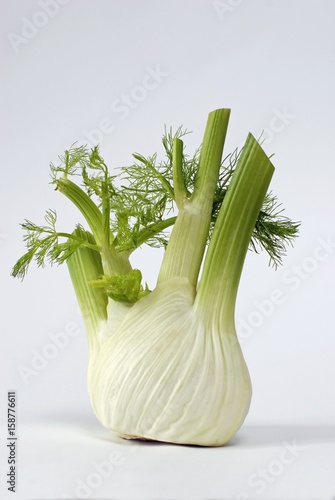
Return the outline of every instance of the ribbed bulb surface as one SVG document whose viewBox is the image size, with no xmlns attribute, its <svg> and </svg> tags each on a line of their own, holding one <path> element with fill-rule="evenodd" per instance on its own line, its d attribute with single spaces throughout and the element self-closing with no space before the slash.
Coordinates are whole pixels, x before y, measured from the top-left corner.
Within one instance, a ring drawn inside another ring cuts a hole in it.
<svg viewBox="0 0 335 500">
<path fill-rule="evenodd" d="M 158 286 L 153 292 L 125 311 L 123 318 L 103 342 L 90 361 L 89 378 L 89 389 L 93 408 L 98 418 L 105 427 L 125 438 L 138 438 L 185 444 L 216 446 L 225 444 L 234 436 L 246 417 L 251 400 L 251 386 L 249 374 L 233 326 L 227 331 L 220 331 L 220 325 L 212 322 L 210 318 L 200 318 L 193 306 L 195 291 L 186 278 L 175 278 Z"/>
</svg>

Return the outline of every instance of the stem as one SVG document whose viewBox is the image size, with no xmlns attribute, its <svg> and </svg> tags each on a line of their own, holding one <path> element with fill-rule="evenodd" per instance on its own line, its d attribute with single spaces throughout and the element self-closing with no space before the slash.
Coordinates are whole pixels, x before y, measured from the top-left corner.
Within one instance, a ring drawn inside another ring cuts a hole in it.
<svg viewBox="0 0 335 500">
<path fill-rule="evenodd" d="M 151 238 L 157 234 L 163 231 L 174 224 L 176 220 L 176 216 L 164 219 L 164 220 L 152 223 L 140 231 L 137 236 L 135 242 L 135 248 L 130 248 L 129 251 L 132 252 Z"/>
<path fill-rule="evenodd" d="M 249 134 L 226 194 L 216 222 L 211 241 L 206 256 L 202 275 L 195 303 L 195 308 L 200 309 L 205 316 L 215 320 L 226 321 L 230 324 L 234 324 L 234 314 L 237 292 L 241 274 L 252 232 L 274 171 L 274 167 L 256 140 Z"/>
<path fill-rule="evenodd" d="M 117 274 L 128 274 L 132 269 L 129 259 L 129 252 L 122 252 L 118 253 L 111 247 L 105 250 L 102 250 L 101 255 L 102 264 L 103 268 L 103 274 L 110 276 Z"/>
<path fill-rule="evenodd" d="M 118 253 L 109 245 L 112 239 L 110 228 L 110 203 L 108 194 L 104 193 L 103 200 L 103 214 L 87 194 L 77 185 L 68 179 L 62 178 L 57 180 L 57 189 L 66 196 L 69 200 L 73 202 L 80 211 L 86 220 L 93 234 L 95 242 L 101 247 L 101 260 L 103 268 L 101 274 L 111 275 L 114 274 L 126 274 L 132 270 L 127 254 L 122 252 Z"/>
<path fill-rule="evenodd" d="M 72 234 L 64 232 L 59 232 L 55 233 L 50 233 L 58 237 L 63 237 L 77 241 L 82 243 L 85 247 L 93 250 L 97 252 L 101 252 L 101 247 L 93 243 L 91 243 L 72 233 Z"/>
<path fill-rule="evenodd" d="M 173 179 L 175 198 L 175 200 L 178 208 L 180 208 L 184 202 L 187 197 L 187 192 L 184 181 L 183 176 L 183 169 L 182 171 L 183 163 L 183 142 L 180 138 L 175 138 L 173 142 L 172 154 Z"/>
<path fill-rule="evenodd" d="M 104 192 L 102 202 L 102 233 L 103 231 L 102 238 L 102 247 L 105 252 L 109 247 L 110 249 L 110 239 L 111 234 L 110 225 L 110 200 L 109 196 L 107 189 L 105 189 L 106 192 Z"/>
<path fill-rule="evenodd" d="M 98 245 L 102 245 L 103 226 L 102 213 L 88 195 L 77 185 L 68 179 L 64 178 L 61 178 L 56 180 L 57 189 L 67 197 L 80 211 L 86 220 L 93 234 L 95 240 Z"/>
<path fill-rule="evenodd" d="M 108 299 L 103 289 L 91 287 L 87 282 L 98 279 L 103 273 L 101 258 L 99 253 L 88 248 L 82 248 L 73 253 L 67 261 L 69 271 L 72 282 L 83 317 L 90 347 L 90 354 L 99 347 L 99 340 L 98 336 L 101 328 L 101 324 L 107 320 L 107 305 Z M 83 229 L 78 228 L 74 231 L 74 235 L 81 238 L 88 236 L 89 241 L 93 244 L 96 242 L 90 233 L 86 233 Z"/>
<path fill-rule="evenodd" d="M 158 284 L 175 277 L 187 277 L 192 285 L 196 285 L 201 264 L 207 241 L 211 217 L 213 200 L 221 163 L 222 154 L 230 113 L 230 109 L 218 109 L 209 114 L 204 136 L 193 193 L 190 199 L 185 201 L 180 208 L 165 254 L 158 279 Z"/>
</svg>

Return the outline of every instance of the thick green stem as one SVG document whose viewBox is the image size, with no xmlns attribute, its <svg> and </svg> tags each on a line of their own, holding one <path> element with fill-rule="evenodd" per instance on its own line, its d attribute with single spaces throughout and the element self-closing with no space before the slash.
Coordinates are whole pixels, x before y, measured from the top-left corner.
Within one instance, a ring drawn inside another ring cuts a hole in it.
<svg viewBox="0 0 335 500">
<path fill-rule="evenodd" d="M 101 326 L 107 319 L 107 307 L 108 299 L 103 289 L 91 287 L 88 283 L 93 280 L 97 280 L 103 273 L 101 258 L 99 253 L 88 248 L 82 248 L 73 253 L 67 262 L 70 275 L 84 321 L 90 348 L 90 354 L 99 348 L 99 333 Z M 83 229 L 77 228 L 74 232 L 75 236 L 86 239 L 86 234 L 90 243 L 95 244 L 95 240 L 90 233 L 86 233 Z"/>
<path fill-rule="evenodd" d="M 93 234 L 95 241 L 101 248 L 101 260 L 103 268 L 101 274 L 111 275 L 114 274 L 127 274 L 132 270 L 127 253 L 117 253 L 110 245 L 113 239 L 109 226 L 110 218 L 110 205 L 108 193 L 104 193 L 103 206 L 103 213 L 91 199 L 81 188 L 67 178 L 62 178 L 57 180 L 57 189 L 67 197 L 80 211 L 86 220 Z"/>
<path fill-rule="evenodd" d="M 88 224 L 90 228 L 95 240 L 98 245 L 102 245 L 103 231 L 103 224 L 102 213 L 89 196 L 78 186 L 67 178 L 61 178 L 57 180 L 57 189 L 69 199 L 81 212 Z"/>
<path fill-rule="evenodd" d="M 107 251 L 110 247 L 111 240 L 110 219 L 110 196 L 108 186 L 108 168 L 104 163 L 104 175 L 105 179 L 102 185 L 102 244 L 103 251 Z"/>
<path fill-rule="evenodd" d="M 101 255 L 103 270 L 105 275 L 111 276 L 115 274 L 128 274 L 132 269 L 127 252 L 123 252 L 117 253 L 113 248 L 109 248 L 102 251 Z"/>
<path fill-rule="evenodd" d="M 172 155 L 173 177 L 174 190 L 175 196 L 175 200 L 178 208 L 180 208 L 186 199 L 187 197 L 187 190 L 184 182 L 183 175 L 183 142 L 180 138 L 175 138 L 173 142 Z"/>
<path fill-rule="evenodd" d="M 203 271 L 195 303 L 195 308 L 200 309 L 202 314 L 215 320 L 219 317 L 222 323 L 233 324 L 236 298 L 241 273 L 253 230 L 273 173 L 274 168 L 269 159 L 255 139 L 249 134 L 223 203 L 218 216 L 205 260 Z"/>
<path fill-rule="evenodd" d="M 165 254 L 158 279 L 158 284 L 175 277 L 187 277 L 192 285 L 196 285 L 201 264 L 207 241 L 211 217 L 213 200 L 221 163 L 222 154 L 230 113 L 230 109 L 221 109 L 210 112 L 205 131 L 193 193 L 190 199 L 186 199 L 180 208 Z"/>
</svg>

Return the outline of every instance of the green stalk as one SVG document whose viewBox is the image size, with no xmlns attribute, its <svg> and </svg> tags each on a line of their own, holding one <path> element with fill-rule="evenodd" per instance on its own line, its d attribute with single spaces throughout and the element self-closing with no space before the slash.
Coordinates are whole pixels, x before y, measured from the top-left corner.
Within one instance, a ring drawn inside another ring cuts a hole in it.
<svg viewBox="0 0 335 500">
<path fill-rule="evenodd" d="M 201 279 L 195 303 L 195 308 L 200 309 L 202 314 L 215 320 L 221 320 L 221 324 L 232 325 L 234 321 L 234 315 L 237 292 L 241 274 L 253 229 L 274 171 L 273 165 L 253 136 L 249 134 L 219 213 L 205 260 Z"/>
<path fill-rule="evenodd" d="M 230 113 L 230 109 L 218 109 L 209 114 L 204 136 L 193 193 L 190 199 L 186 199 L 180 208 L 164 257 L 158 279 L 158 284 L 175 277 L 187 277 L 192 285 L 196 286 L 202 260 L 206 245 L 211 218 L 213 200 L 221 163 L 222 154 Z M 176 169 L 180 171 L 178 164 Z"/>
<path fill-rule="evenodd" d="M 132 269 L 127 255 L 124 253 L 118 253 L 109 245 L 113 239 L 110 229 L 110 205 L 108 193 L 104 196 L 103 203 L 103 211 L 102 213 L 89 196 L 78 186 L 67 178 L 61 178 L 57 180 L 57 189 L 67 197 L 80 211 L 86 220 L 93 234 L 94 239 L 101 248 L 101 258 L 103 269 L 102 274 L 110 275 L 115 274 L 128 274 Z"/>
<path fill-rule="evenodd" d="M 184 182 L 183 175 L 183 142 L 180 138 L 175 138 L 173 142 L 172 151 L 172 156 L 173 178 L 174 190 L 175 200 L 178 208 L 181 208 L 182 204 L 183 204 L 187 197 L 187 190 Z"/>
<path fill-rule="evenodd" d="M 107 320 L 107 305 L 108 299 L 104 291 L 100 288 L 94 288 L 88 284 L 90 281 L 98 279 L 103 273 L 101 258 L 99 253 L 88 248 L 77 249 L 67 261 L 68 268 L 72 282 L 82 314 L 88 338 L 90 349 L 90 353 L 98 348 L 99 344 L 98 336 L 102 323 Z M 95 240 L 91 234 L 85 232 L 82 228 L 78 228 L 74 231 L 74 235 L 78 237 L 83 237 L 87 234 L 90 243 L 94 244 Z"/>
<path fill-rule="evenodd" d="M 59 191 L 67 197 L 80 211 L 86 220 L 90 228 L 95 240 L 98 245 L 102 245 L 103 229 L 102 213 L 89 196 L 78 186 L 70 180 L 66 178 L 61 178 L 56 180 L 57 190 Z"/>
<path fill-rule="evenodd" d="M 129 252 L 122 252 L 118 253 L 111 247 L 106 249 L 101 252 L 101 258 L 103 269 L 103 274 L 110 276 L 117 274 L 128 274 L 132 269 L 129 259 Z"/>
<path fill-rule="evenodd" d="M 174 224 L 176 220 L 175 216 L 150 224 L 139 232 L 135 242 L 135 247 L 129 249 L 129 252 L 133 252 L 135 250 L 154 236 L 161 232 L 170 227 Z"/>
<path fill-rule="evenodd" d="M 54 236 L 61 237 L 71 239 L 80 242 L 84 246 L 87 248 L 94 250 L 97 252 L 101 252 L 101 247 L 95 244 L 83 240 L 75 234 L 73 232 L 72 234 L 64 232 L 58 232 L 53 235 Z"/>
<path fill-rule="evenodd" d="M 103 250 L 107 250 L 110 246 L 111 235 L 110 226 L 110 204 L 109 193 L 107 192 L 108 193 L 104 193 L 103 199 L 102 212 L 102 221 L 103 235 L 103 239 L 102 246 Z"/>
</svg>

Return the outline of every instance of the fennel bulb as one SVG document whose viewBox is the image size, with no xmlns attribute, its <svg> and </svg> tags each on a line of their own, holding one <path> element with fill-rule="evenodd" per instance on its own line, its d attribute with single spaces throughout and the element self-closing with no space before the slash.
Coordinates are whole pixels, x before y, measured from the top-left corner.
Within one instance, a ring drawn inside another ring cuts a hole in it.
<svg viewBox="0 0 335 500">
<path fill-rule="evenodd" d="M 72 148 L 62 157 L 60 166 L 51 165 L 53 180 L 58 190 L 66 195 L 85 216 L 90 232 L 78 225 L 72 234 L 56 232 L 56 212 L 48 210 L 45 218 L 47 225 L 42 227 L 25 220 L 27 252 L 14 266 L 13 275 L 23 277 L 34 256 L 40 266 L 47 260 L 59 263 L 66 261 L 86 326 L 89 350 L 88 387 L 92 405 L 97 417 L 106 428 L 123 437 L 209 446 L 224 445 L 234 436 L 247 415 L 251 398 L 250 378 L 235 331 L 234 314 L 239 281 L 248 247 L 256 248 L 257 243 L 267 251 L 273 264 L 278 265 L 287 244 L 297 235 L 299 225 L 282 215 L 273 196 L 267 192 L 274 169 L 273 164 L 250 133 L 240 154 L 229 155 L 227 167 L 221 159 L 230 113 L 229 109 L 219 109 L 209 114 L 202 147 L 192 158 L 186 156 L 181 138 L 185 134 L 179 128 L 175 135 L 167 134 L 162 138 L 168 161 L 157 165 L 156 155 L 148 158 L 135 154 L 136 164 L 123 168 L 123 178 L 129 183 L 117 188 L 97 148 Z M 143 244 L 164 245 L 166 249 L 155 289 L 151 291 L 143 285 L 141 271 L 131 268 L 130 255 Z M 83 188 L 68 179 L 79 172 L 82 178 Z M 165 217 L 173 205 L 178 209 L 178 216 Z M 173 225 L 169 240 L 163 231 Z"/>
</svg>

